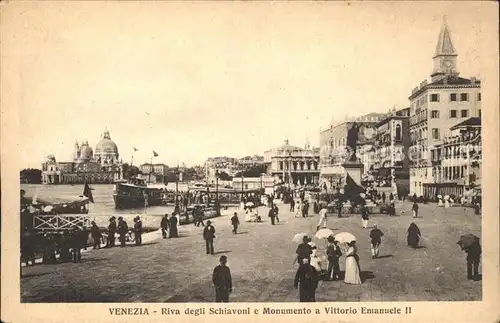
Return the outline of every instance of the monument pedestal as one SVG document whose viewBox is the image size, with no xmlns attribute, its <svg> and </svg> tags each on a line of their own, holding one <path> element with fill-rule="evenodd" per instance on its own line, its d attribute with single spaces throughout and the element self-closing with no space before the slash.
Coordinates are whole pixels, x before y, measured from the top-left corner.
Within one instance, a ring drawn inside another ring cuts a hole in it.
<svg viewBox="0 0 500 323">
<path fill-rule="evenodd" d="M 363 172 L 364 165 L 360 162 L 359 161 L 356 161 L 352 162 L 347 162 L 343 164 L 342 165 L 345 171 L 357 184 L 361 186 L 361 180 Z"/>
</svg>

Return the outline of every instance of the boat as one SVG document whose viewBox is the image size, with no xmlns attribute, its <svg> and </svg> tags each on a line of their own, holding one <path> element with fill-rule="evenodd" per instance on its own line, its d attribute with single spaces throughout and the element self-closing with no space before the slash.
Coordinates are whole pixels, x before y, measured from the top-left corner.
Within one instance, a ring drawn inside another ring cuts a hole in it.
<svg viewBox="0 0 500 323">
<path fill-rule="evenodd" d="M 126 183 L 120 182 L 115 182 L 113 193 L 114 200 L 116 209 L 139 208 L 149 206 L 163 205 L 163 187 L 155 186 L 148 186 L 145 180 L 137 177 L 135 178 L 130 178 Z"/>
</svg>

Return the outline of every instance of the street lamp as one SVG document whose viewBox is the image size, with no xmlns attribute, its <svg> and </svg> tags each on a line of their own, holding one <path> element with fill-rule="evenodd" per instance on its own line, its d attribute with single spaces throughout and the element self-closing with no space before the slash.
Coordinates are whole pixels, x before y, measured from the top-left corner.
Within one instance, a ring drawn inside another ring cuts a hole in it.
<svg viewBox="0 0 500 323">
<path fill-rule="evenodd" d="M 179 206 L 178 191 L 179 173 L 179 167 L 177 164 L 176 173 L 175 171 L 176 179 L 176 187 L 175 204 L 174 212 L 175 214 L 179 213 Z"/>
<path fill-rule="evenodd" d="M 244 195 L 244 177 L 242 172 L 241 177 L 241 201 L 244 202 L 243 193 Z"/>
<path fill-rule="evenodd" d="M 216 205 L 215 203 L 216 211 L 216 215 L 219 216 L 220 216 L 219 196 L 218 193 L 218 182 L 220 174 L 219 170 L 217 169 L 215 173 L 216 181 Z"/>
</svg>

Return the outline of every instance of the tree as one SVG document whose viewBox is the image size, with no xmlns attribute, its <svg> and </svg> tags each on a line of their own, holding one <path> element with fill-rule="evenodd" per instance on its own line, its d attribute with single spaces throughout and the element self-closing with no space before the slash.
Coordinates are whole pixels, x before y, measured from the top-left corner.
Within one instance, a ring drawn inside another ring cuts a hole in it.
<svg viewBox="0 0 500 323">
<path fill-rule="evenodd" d="M 235 176 L 236 177 L 241 177 L 243 173 L 244 178 L 245 177 L 260 177 L 262 173 L 266 173 L 266 169 L 265 165 L 256 165 L 255 166 L 251 166 L 251 167 L 246 169 L 245 171 L 237 173 Z"/>
<path fill-rule="evenodd" d="M 27 168 L 29 169 L 24 169 L 20 171 L 20 181 L 21 183 L 30 184 L 41 184 L 42 172 L 40 169 Z"/>
<path fill-rule="evenodd" d="M 230 175 L 225 172 L 220 172 L 219 175 L 219 179 L 223 181 L 231 181 L 232 179 L 232 177 Z"/>
</svg>

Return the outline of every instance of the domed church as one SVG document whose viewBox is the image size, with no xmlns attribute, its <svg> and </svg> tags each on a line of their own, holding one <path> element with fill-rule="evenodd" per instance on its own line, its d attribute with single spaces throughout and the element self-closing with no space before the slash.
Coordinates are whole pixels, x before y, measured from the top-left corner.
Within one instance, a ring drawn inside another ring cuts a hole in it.
<svg viewBox="0 0 500 323">
<path fill-rule="evenodd" d="M 47 157 L 46 162 L 42 164 L 42 180 L 44 184 L 67 184 L 82 183 L 86 182 L 91 183 L 112 183 L 116 180 L 122 179 L 122 162 L 119 158 L 118 147 L 111 138 L 109 130 L 106 128 L 102 134 L 101 139 L 97 144 L 95 150 L 91 148 L 87 140 L 81 142 L 80 145 L 77 141 L 74 146 L 73 162 L 56 162 L 55 157 L 51 156 Z"/>
</svg>

